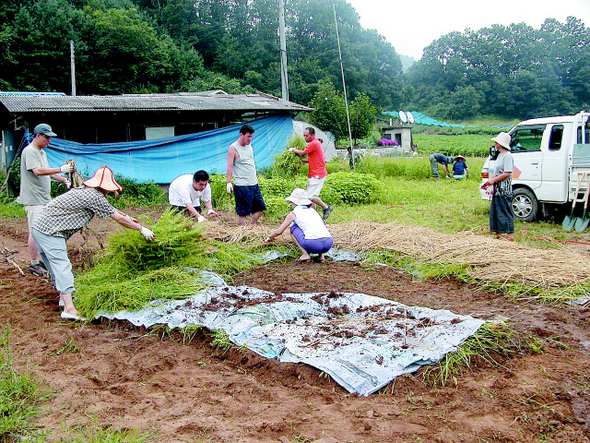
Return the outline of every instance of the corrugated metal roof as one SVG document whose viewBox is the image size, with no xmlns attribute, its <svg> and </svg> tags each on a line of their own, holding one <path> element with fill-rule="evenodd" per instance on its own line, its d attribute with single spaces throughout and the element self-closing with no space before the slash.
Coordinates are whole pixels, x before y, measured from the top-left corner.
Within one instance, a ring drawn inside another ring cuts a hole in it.
<svg viewBox="0 0 590 443">
<path fill-rule="evenodd" d="M 67 96 L 45 95 L 0 95 L 0 102 L 10 113 L 59 112 L 103 112 L 126 111 L 310 111 L 314 109 L 292 102 L 285 102 L 273 96 L 261 94 L 247 94 L 241 95 L 221 94 L 217 91 L 208 91 L 201 93 L 147 94 L 129 94 L 113 96 Z"/>
</svg>

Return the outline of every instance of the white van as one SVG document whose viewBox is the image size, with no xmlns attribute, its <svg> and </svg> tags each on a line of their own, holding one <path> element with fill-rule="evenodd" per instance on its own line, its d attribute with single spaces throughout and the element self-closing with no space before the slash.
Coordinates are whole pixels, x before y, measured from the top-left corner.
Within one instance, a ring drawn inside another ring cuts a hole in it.
<svg viewBox="0 0 590 443">
<path fill-rule="evenodd" d="M 549 215 L 552 209 L 570 203 L 570 209 L 573 201 L 579 172 L 585 171 L 590 172 L 590 112 L 583 111 L 575 115 L 543 118 L 527 120 L 518 124 L 509 131 L 511 138 L 511 150 L 514 160 L 514 166 L 512 182 L 513 188 L 512 210 L 516 218 L 525 221 L 532 221 L 540 214 Z M 490 155 L 481 170 L 482 183 L 488 180 L 498 154 L 494 146 L 490 148 Z M 480 188 L 481 198 L 488 200 L 492 197 Z M 582 192 L 586 192 L 586 185 L 582 183 Z"/>
</svg>

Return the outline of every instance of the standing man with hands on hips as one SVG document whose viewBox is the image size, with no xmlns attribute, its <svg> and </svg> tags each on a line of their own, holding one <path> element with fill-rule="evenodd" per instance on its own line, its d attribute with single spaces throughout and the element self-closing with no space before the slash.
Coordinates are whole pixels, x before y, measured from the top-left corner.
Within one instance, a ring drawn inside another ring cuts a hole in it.
<svg viewBox="0 0 590 443">
<path fill-rule="evenodd" d="M 254 154 L 251 142 L 255 131 L 251 125 L 245 124 L 240 129 L 239 138 L 233 143 L 229 147 L 227 155 L 227 168 L 226 173 L 227 181 L 226 188 L 228 195 L 234 193 L 236 212 L 238 216 L 238 224 L 245 225 L 247 221 L 246 217 L 251 214 L 251 224 L 254 225 L 266 209 L 266 206 L 259 187 L 254 159 Z M 233 176 L 234 180 L 234 186 L 231 182 Z"/>
<path fill-rule="evenodd" d="M 47 276 L 47 271 L 40 259 L 38 250 L 31 234 L 31 228 L 37 216 L 43 208 L 51 199 L 50 193 L 51 189 L 51 179 L 61 182 L 69 189 L 70 184 L 65 177 L 59 174 L 72 172 L 72 166 L 67 163 L 59 167 L 50 167 L 44 149 L 49 145 L 51 138 L 56 136 L 50 125 L 41 123 L 35 127 L 33 133 L 34 138 L 23 150 L 21 154 L 20 172 L 21 176 L 19 201 L 24 207 L 26 213 L 29 233 L 28 238 L 28 249 L 31 259 L 29 270 L 34 275 Z"/>
</svg>

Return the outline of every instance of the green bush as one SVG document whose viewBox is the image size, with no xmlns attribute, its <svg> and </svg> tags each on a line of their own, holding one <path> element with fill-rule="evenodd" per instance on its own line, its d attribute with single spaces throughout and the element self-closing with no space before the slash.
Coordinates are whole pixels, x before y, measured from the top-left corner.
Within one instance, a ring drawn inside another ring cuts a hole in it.
<svg viewBox="0 0 590 443">
<path fill-rule="evenodd" d="M 366 204 L 378 201 L 383 197 L 383 189 L 381 184 L 373 174 L 362 174 L 350 172 L 338 172 L 328 175 L 323 188 L 320 194 L 320 198 L 328 204 Z"/>
<path fill-rule="evenodd" d="M 113 194 L 109 194 L 108 198 L 111 204 L 117 208 L 160 205 L 168 203 L 167 195 L 160 186 L 152 181 L 140 182 L 131 178 L 116 174 L 115 179 L 123 188 L 120 198 L 116 199 Z"/>
</svg>

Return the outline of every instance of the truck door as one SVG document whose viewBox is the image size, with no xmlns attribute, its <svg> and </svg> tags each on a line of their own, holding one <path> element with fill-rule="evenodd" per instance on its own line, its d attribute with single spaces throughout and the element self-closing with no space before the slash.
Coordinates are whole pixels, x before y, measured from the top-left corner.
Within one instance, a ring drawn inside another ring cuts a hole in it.
<svg viewBox="0 0 590 443">
<path fill-rule="evenodd" d="M 563 142 L 570 139 L 570 134 L 564 133 L 571 130 L 571 125 L 565 126 L 562 124 L 547 125 L 545 135 L 549 138 L 547 143 L 542 143 L 541 150 L 543 155 L 542 159 L 541 174 L 542 185 L 535 191 L 539 200 L 547 202 L 551 202 L 562 203 L 567 201 L 568 185 L 568 171 L 567 166 L 568 146 Z"/>
<path fill-rule="evenodd" d="M 546 124 L 536 124 L 534 125 L 528 125 L 518 126 L 510 133 L 511 137 L 511 152 L 514 159 L 513 182 L 513 186 L 520 183 L 525 184 L 530 188 L 535 189 L 541 186 L 541 167 L 543 155 L 541 147 L 544 142 Z"/>
</svg>

